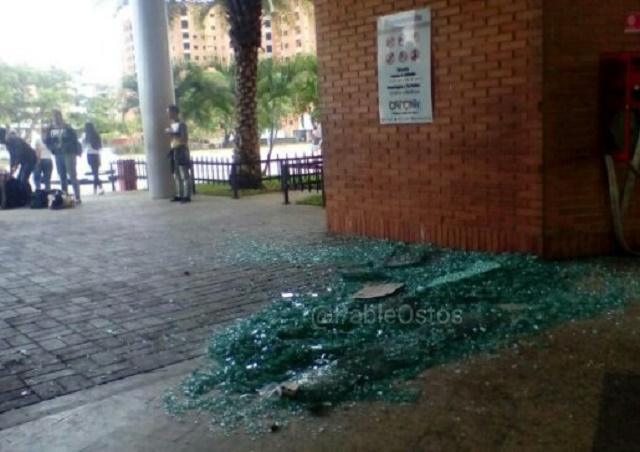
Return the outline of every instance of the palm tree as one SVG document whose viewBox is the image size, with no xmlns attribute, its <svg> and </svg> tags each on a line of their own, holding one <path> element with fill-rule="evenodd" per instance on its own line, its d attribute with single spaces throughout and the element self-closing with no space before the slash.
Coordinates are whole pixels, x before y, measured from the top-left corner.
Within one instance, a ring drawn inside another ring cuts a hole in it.
<svg viewBox="0 0 640 452">
<path fill-rule="evenodd" d="M 292 98 L 294 109 L 296 114 L 301 114 L 308 113 L 313 118 L 317 117 L 318 99 L 318 76 L 317 59 L 315 55 L 309 54 L 298 54 L 290 61 L 294 67 L 295 77 L 293 81 Z"/>
<path fill-rule="evenodd" d="M 234 157 L 237 164 L 236 184 L 241 188 L 260 188 L 262 184 L 260 165 L 260 153 L 259 132 L 257 112 L 258 55 L 261 44 L 262 6 L 262 0 L 221 0 L 229 26 L 229 33 L 235 56 L 236 72 L 235 76 L 236 98 L 236 128 L 234 148 Z"/>
<path fill-rule="evenodd" d="M 215 115 L 217 122 L 224 133 L 224 138 L 222 144 L 223 147 L 229 147 L 231 143 L 230 139 L 231 135 L 234 130 L 235 118 L 235 97 L 236 93 L 235 82 L 235 75 L 236 71 L 234 63 L 228 64 L 224 64 L 220 62 L 211 62 L 208 67 L 207 71 L 212 71 L 219 79 L 229 94 L 226 102 L 217 103 Z"/>
<path fill-rule="evenodd" d="M 271 58 L 261 60 L 258 69 L 259 80 L 258 85 L 258 95 L 259 117 L 261 128 L 267 128 L 270 136 L 266 167 L 268 169 L 273 147 L 275 133 L 279 128 L 284 117 L 293 113 L 298 114 L 310 113 L 314 116 L 313 110 L 317 104 L 317 65 L 315 56 L 299 54 L 288 60 L 282 60 Z"/>
<path fill-rule="evenodd" d="M 181 108 L 183 118 L 203 130 L 211 131 L 214 121 L 214 116 L 229 115 L 233 112 L 234 93 L 231 85 L 225 74 L 212 69 L 208 70 L 204 67 L 190 62 L 186 62 L 174 67 L 175 96 Z"/>
<path fill-rule="evenodd" d="M 237 183 L 240 188 L 258 188 L 262 185 L 260 163 L 260 133 L 258 121 L 257 89 L 258 81 L 258 59 L 261 42 L 262 12 L 272 15 L 279 11 L 288 11 L 293 3 L 289 0 L 268 0 L 263 4 L 263 0 L 220 0 L 220 4 L 224 9 L 229 28 L 230 37 L 235 56 L 236 72 L 236 130 L 234 148 L 234 158 L 238 164 Z"/>
<path fill-rule="evenodd" d="M 229 33 L 232 47 L 234 51 L 236 71 L 235 77 L 236 99 L 236 128 L 234 148 L 234 160 L 238 164 L 236 181 L 238 188 L 258 188 L 262 186 L 260 162 L 260 150 L 257 100 L 258 60 L 261 41 L 263 7 L 268 15 L 285 14 L 292 4 L 291 0 L 267 0 L 264 5 L 262 0 L 220 0 L 216 2 L 223 8 L 229 27 Z M 208 10 L 216 6 L 215 2 L 200 0 L 190 0 L 190 2 L 202 4 L 201 15 L 206 14 Z M 304 4 L 312 3 L 311 0 L 303 0 Z M 171 3 L 181 3 L 174 0 L 167 0 Z M 118 0 L 124 4 L 128 0 Z"/>
<path fill-rule="evenodd" d="M 288 61 L 283 61 L 272 58 L 261 60 L 258 67 L 258 73 L 259 77 L 258 86 L 258 96 L 259 124 L 261 129 L 267 128 L 269 136 L 269 148 L 267 156 L 265 168 L 269 168 L 269 164 L 277 131 L 280 127 L 281 122 L 283 117 L 291 112 L 291 102 L 293 81 L 295 74 L 293 65 Z"/>
</svg>

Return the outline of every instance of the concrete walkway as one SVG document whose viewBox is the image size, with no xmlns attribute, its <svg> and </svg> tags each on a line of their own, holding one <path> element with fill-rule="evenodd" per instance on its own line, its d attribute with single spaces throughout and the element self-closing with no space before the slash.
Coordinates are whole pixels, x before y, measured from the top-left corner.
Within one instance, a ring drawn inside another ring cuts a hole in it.
<svg viewBox="0 0 640 452">
<path fill-rule="evenodd" d="M 0 413 L 200 356 L 212 329 L 231 320 L 248 314 L 283 290 L 312 284 L 311 277 L 292 265 L 258 265 L 243 261 L 240 257 L 245 244 L 255 238 L 275 242 L 302 243 L 319 239 L 324 232 L 324 212 L 320 207 L 284 206 L 280 195 L 249 197 L 239 200 L 216 197 L 196 197 L 194 202 L 185 205 L 150 200 L 145 192 L 87 197 L 79 208 L 60 211 L 20 209 L 0 212 L 0 225 L 4 238 L 0 245 L 0 354 Z"/>
</svg>

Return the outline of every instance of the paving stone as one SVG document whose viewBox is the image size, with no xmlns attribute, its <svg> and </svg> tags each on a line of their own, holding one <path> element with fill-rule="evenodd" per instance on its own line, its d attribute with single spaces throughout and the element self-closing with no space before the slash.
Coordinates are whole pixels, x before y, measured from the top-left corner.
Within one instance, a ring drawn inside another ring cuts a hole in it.
<svg viewBox="0 0 640 452">
<path fill-rule="evenodd" d="M 38 343 L 43 349 L 51 351 L 61 349 L 67 347 L 66 343 L 59 339 L 48 339 L 43 341 L 39 341 Z"/>
<path fill-rule="evenodd" d="M 33 324 L 37 321 L 45 318 L 42 313 L 37 313 L 21 314 L 19 312 L 17 316 L 9 319 L 4 319 L 10 326 L 16 327 L 20 325 Z"/>
<path fill-rule="evenodd" d="M 62 308 L 57 308 L 55 309 L 49 309 L 45 311 L 45 314 L 55 319 L 59 319 L 64 317 L 68 315 L 69 313 L 68 311 Z M 48 301 L 47 305 L 51 303 L 52 302 Z"/>
<path fill-rule="evenodd" d="M 113 326 L 112 322 L 106 319 L 102 318 L 95 318 L 97 319 L 93 319 L 88 322 L 93 328 L 100 329 L 105 329 L 109 328 Z"/>
<path fill-rule="evenodd" d="M 18 333 L 16 329 L 10 328 L 3 328 L 5 329 L 0 329 L 0 339 L 7 339 L 14 336 Z"/>
<path fill-rule="evenodd" d="M 22 398 L 30 392 L 27 386 L 23 384 L 23 386 L 8 391 L 0 392 L 0 407 L 4 403 L 18 399 Z"/>
<path fill-rule="evenodd" d="M 99 367 L 100 367 L 97 363 L 90 358 L 82 357 L 84 358 L 78 358 L 71 360 L 67 361 L 66 363 L 68 367 L 73 369 L 79 374 L 85 375 L 87 372 L 92 371 Z"/>
<path fill-rule="evenodd" d="M 111 352 L 101 352 L 97 353 L 91 355 L 91 359 L 101 366 L 105 366 L 113 364 L 123 360 L 115 354 Z"/>
<path fill-rule="evenodd" d="M 14 318 L 20 315 L 18 312 L 12 309 L 2 309 L 4 310 L 0 310 L 0 319 L 9 319 Z"/>
<path fill-rule="evenodd" d="M 101 347 L 88 342 L 89 343 L 85 343 L 67 347 L 63 349 L 55 351 L 55 355 L 62 361 L 66 361 L 82 357 L 90 357 L 91 355 L 104 351 Z"/>
<path fill-rule="evenodd" d="M 122 379 L 140 373 L 140 370 L 130 364 L 127 366 L 125 366 L 120 370 L 110 373 L 96 376 L 91 378 L 91 382 L 96 385 L 104 384 Z"/>
<path fill-rule="evenodd" d="M 62 386 L 66 393 L 74 392 L 91 387 L 93 384 L 90 380 L 85 377 L 81 375 L 76 374 L 62 377 L 56 379 L 56 383 Z"/>
<path fill-rule="evenodd" d="M 35 332 L 41 331 L 41 328 L 35 323 L 29 323 L 27 324 L 23 324 L 15 326 L 16 329 L 23 333 L 28 335 L 29 334 Z"/>
<path fill-rule="evenodd" d="M 76 333 L 69 333 L 71 334 L 62 335 L 60 338 L 65 344 L 70 345 L 75 345 L 79 344 L 84 343 L 88 340 L 81 335 Z"/>
<path fill-rule="evenodd" d="M 42 400 L 46 400 L 54 398 L 69 392 L 68 390 L 55 381 L 49 381 L 43 383 L 37 384 L 30 386 L 31 391 L 32 391 Z"/>
<path fill-rule="evenodd" d="M 91 342 L 96 344 L 100 341 L 108 338 L 113 337 L 113 330 L 101 329 L 97 330 L 93 329 L 95 330 L 90 330 L 79 333 L 80 335 L 84 337 L 87 342 Z"/>
<path fill-rule="evenodd" d="M 108 365 L 99 365 L 90 370 L 83 373 L 84 376 L 91 378 L 102 375 L 106 375 L 121 371 L 124 369 L 131 367 L 131 363 L 127 361 L 123 360 L 116 363 L 112 363 Z"/>
<path fill-rule="evenodd" d="M 70 367 L 66 364 L 59 361 L 58 362 L 50 364 L 34 367 L 32 367 L 28 370 L 24 371 L 19 374 L 21 378 L 25 380 L 42 375 L 50 374 Z"/>
<path fill-rule="evenodd" d="M 121 338 L 116 336 L 113 336 L 102 339 L 99 339 L 95 341 L 97 345 L 106 349 L 113 350 L 123 346 L 126 342 Z"/>
<path fill-rule="evenodd" d="M 38 313 L 42 312 L 38 309 L 31 307 L 24 307 L 20 308 L 17 308 L 16 310 L 20 315 L 24 314 Z"/>
<path fill-rule="evenodd" d="M 30 350 L 27 358 L 28 361 L 36 366 L 40 367 L 58 363 L 61 361 L 51 352 L 39 349 Z"/>
<path fill-rule="evenodd" d="M 34 333 L 29 333 L 29 337 L 36 341 L 40 341 L 50 339 L 54 339 L 52 338 L 58 339 L 67 334 L 73 333 L 73 331 L 66 327 L 61 325 L 61 326 L 45 330 L 33 332 Z"/>
<path fill-rule="evenodd" d="M 29 385 L 36 385 L 43 382 L 50 381 L 58 379 L 62 377 L 74 375 L 76 374 L 75 370 L 68 368 L 62 369 L 57 371 L 46 374 L 36 376 L 26 379 L 25 382 Z"/>
<path fill-rule="evenodd" d="M 27 406 L 32 405 L 41 401 L 41 399 L 34 393 L 29 393 L 28 395 L 24 396 L 8 401 L 0 403 L 0 413 L 20 408 Z"/>
<path fill-rule="evenodd" d="M 73 303 L 80 304 L 91 302 L 91 299 L 84 297 L 74 297 L 76 298 L 72 298 L 69 300 Z"/>
<path fill-rule="evenodd" d="M 88 322 L 94 316 L 90 313 L 85 320 L 79 321 L 75 318 L 71 320 L 74 323 L 68 323 L 66 324 L 68 328 L 77 333 L 80 333 L 88 331 L 95 331 L 95 327 Z"/>
<path fill-rule="evenodd" d="M 36 324 L 41 330 L 49 329 L 62 326 L 60 323 L 52 319 L 46 319 L 38 321 L 37 320 Z"/>
<path fill-rule="evenodd" d="M 23 345 L 30 344 L 34 343 L 32 342 L 34 341 L 27 336 L 23 334 L 16 334 L 14 331 L 14 335 L 10 336 L 6 338 L 7 342 L 13 347 L 17 347 Z"/>
<path fill-rule="evenodd" d="M 20 388 L 25 387 L 25 383 L 17 376 L 8 376 L 0 378 L 0 393 L 13 391 Z"/>
</svg>

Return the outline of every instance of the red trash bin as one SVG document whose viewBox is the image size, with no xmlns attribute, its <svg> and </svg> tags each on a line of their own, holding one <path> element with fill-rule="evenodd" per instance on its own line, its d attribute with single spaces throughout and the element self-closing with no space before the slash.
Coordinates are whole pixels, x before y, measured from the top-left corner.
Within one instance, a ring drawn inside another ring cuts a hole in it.
<svg viewBox="0 0 640 452">
<path fill-rule="evenodd" d="M 137 183 L 136 164 L 135 160 L 128 159 L 130 160 L 119 160 L 117 163 L 117 171 L 120 191 L 128 191 L 137 190 Z"/>
</svg>

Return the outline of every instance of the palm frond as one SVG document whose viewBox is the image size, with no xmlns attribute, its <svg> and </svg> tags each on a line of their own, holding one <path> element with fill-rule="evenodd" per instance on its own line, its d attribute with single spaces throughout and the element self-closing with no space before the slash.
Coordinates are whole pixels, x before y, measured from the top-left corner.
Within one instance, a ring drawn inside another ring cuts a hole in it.
<svg viewBox="0 0 640 452">
<path fill-rule="evenodd" d="M 260 47 L 262 32 L 261 28 L 262 8 L 263 0 L 220 0 L 219 2 L 225 11 L 225 15 L 230 27 L 229 32 L 233 47 Z"/>
</svg>

